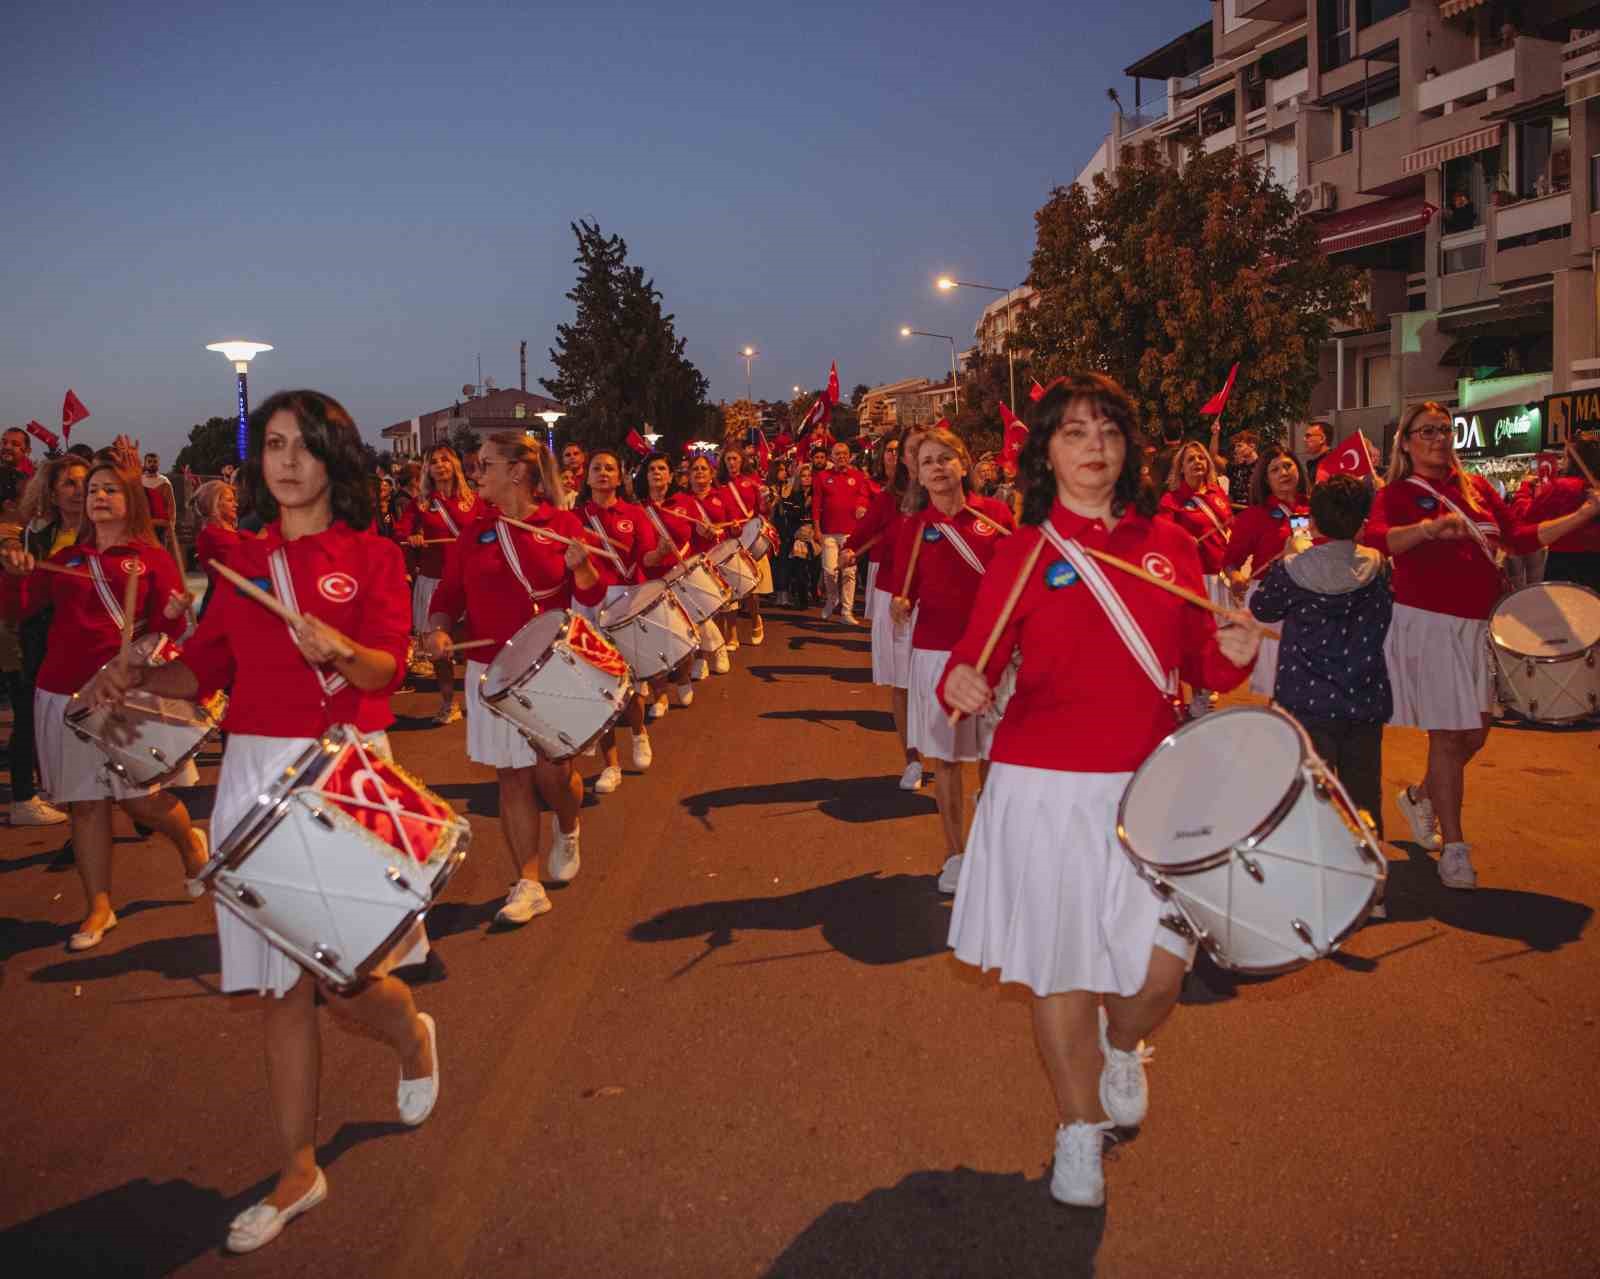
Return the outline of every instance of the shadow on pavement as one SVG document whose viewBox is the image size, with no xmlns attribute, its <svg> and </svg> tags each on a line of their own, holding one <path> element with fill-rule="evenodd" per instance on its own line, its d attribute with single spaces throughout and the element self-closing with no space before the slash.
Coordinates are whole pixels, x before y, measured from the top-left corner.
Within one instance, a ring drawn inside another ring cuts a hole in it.
<svg viewBox="0 0 1600 1279">
<path fill-rule="evenodd" d="M 457 811 L 467 814 L 495 818 L 499 817 L 499 793 L 497 781 L 491 781 L 430 784 L 429 789 L 452 804 Z"/>
<path fill-rule="evenodd" d="M 837 682 L 868 684 L 871 679 L 871 670 L 865 667 L 843 667 L 812 665 L 779 666 L 775 665 L 753 665 L 746 668 L 749 674 L 767 683 L 778 682 L 778 677 L 793 677 L 797 679 L 808 677 L 829 678 Z"/>
<path fill-rule="evenodd" d="M 184 1179 L 157 1182 L 141 1178 L 43 1214 L 0 1233 L 0 1255 L 26 1261 L 28 1274 L 61 1276 L 74 1274 L 160 1276 L 207 1255 L 220 1256 L 229 1221 L 269 1192 L 273 1179 L 265 1179 L 231 1197 Z M 317 1149 L 319 1166 L 329 1169 L 344 1153 L 365 1142 L 410 1131 L 398 1122 L 344 1124 L 331 1140 Z"/>
<path fill-rule="evenodd" d="M 844 637 L 824 636 L 795 636 L 786 641 L 789 651 L 798 651 L 811 646 L 831 646 L 844 651 L 860 653 L 871 653 L 871 639 L 853 639 Z"/>
<path fill-rule="evenodd" d="M 875 1190 L 858 1200 L 833 1205 L 801 1233 L 765 1272 L 767 1279 L 849 1279 L 856 1276 L 914 1275 L 926 1279 L 940 1276 L 1071 1279 L 1092 1275 L 1106 1224 L 1106 1209 L 1073 1209 L 1053 1202 L 1044 1179 L 1028 1181 L 1022 1174 L 984 1173 L 965 1168 L 913 1173 L 889 1189 Z"/>
<path fill-rule="evenodd" d="M 726 788 L 689 795 L 680 801 L 690 814 L 704 821 L 713 810 L 750 805 L 789 804 L 816 804 L 820 812 L 841 822 L 860 823 L 937 814 L 937 806 L 930 793 L 899 790 L 896 777 L 817 778 Z"/>
<path fill-rule="evenodd" d="M 678 973 L 686 972 L 717 950 L 735 944 L 740 931 L 801 932 L 820 926 L 823 939 L 835 950 L 856 961 L 874 965 L 888 965 L 938 955 L 946 950 L 950 899 L 938 895 L 934 875 L 891 875 L 872 872 L 819 887 L 784 895 L 706 902 L 670 909 L 631 928 L 629 939 L 641 942 L 660 942 L 702 937 L 707 950 Z M 746 962 L 773 962 L 765 957 Z"/>
<path fill-rule="evenodd" d="M 1407 842 L 1394 845 L 1406 853 L 1405 860 L 1391 859 L 1386 897 L 1391 920 L 1398 922 L 1431 918 L 1458 930 L 1523 942 L 1530 950 L 1551 953 L 1579 939 L 1594 913 L 1593 906 L 1541 893 L 1481 886 L 1470 893 L 1449 889 L 1439 882 L 1436 861 L 1419 845 Z"/>
<path fill-rule="evenodd" d="M 102 947 L 79 958 L 71 958 L 41 969 L 33 974 L 31 980 L 41 983 L 88 982 L 139 972 L 151 972 L 172 980 L 186 980 L 220 973 L 220 954 L 215 932 L 157 938 L 135 943 L 119 950 L 104 950 L 118 939 L 118 931 L 109 932 Z"/>
<path fill-rule="evenodd" d="M 432 906 L 426 917 L 426 931 L 431 944 L 445 938 L 469 932 L 482 932 L 490 926 L 498 910 L 505 902 L 504 896 L 500 895 L 480 903 L 445 901 Z"/>
<path fill-rule="evenodd" d="M 889 711 L 812 709 L 763 712 L 758 718 L 769 720 L 796 720 L 814 723 L 841 722 L 851 723 L 864 730 L 891 733 L 895 731 L 893 716 Z"/>
<path fill-rule="evenodd" d="M 10 917 L 0 919 L 0 963 L 22 953 L 51 946 L 64 946 L 76 928 L 76 923 L 62 924 L 39 920 L 27 920 Z"/>
<path fill-rule="evenodd" d="M 0 861 L 0 874 L 11 873 L 43 866 L 48 868 L 60 853 L 60 848 L 37 852 L 20 858 Z"/>
</svg>

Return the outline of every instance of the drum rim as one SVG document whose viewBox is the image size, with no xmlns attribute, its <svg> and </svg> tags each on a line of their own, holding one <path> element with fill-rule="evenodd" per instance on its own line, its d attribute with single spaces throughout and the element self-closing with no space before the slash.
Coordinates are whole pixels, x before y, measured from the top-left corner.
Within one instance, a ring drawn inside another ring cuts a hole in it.
<svg viewBox="0 0 1600 1279">
<path fill-rule="evenodd" d="M 513 685 L 508 684 L 497 693 L 489 693 L 484 687 L 496 661 L 506 652 L 507 646 L 521 630 L 537 619 L 554 615 L 553 612 L 537 612 L 496 652 L 495 656 L 480 675 L 479 695 L 486 705 L 493 705 L 509 696 Z M 544 653 L 532 665 L 523 672 L 523 677 L 536 674 L 543 668 L 554 655 L 556 643 L 565 640 L 570 631 L 574 614 L 571 609 L 562 609 L 563 621 L 551 638 Z"/>
<path fill-rule="evenodd" d="M 699 649 L 699 625 L 673 590 L 669 587 L 664 590 L 660 603 L 670 602 L 670 608 L 676 608 L 688 626 L 691 640 L 690 656 Z M 637 685 L 638 680 L 651 680 L 670 671 L 675 663 L 647 672 L 639 671 L 630 661 L 629 668 Z M 642 620 L 643 614 L 638 614 L 614 624 L 617 630 L 637 624 Z M 602 625 L 601 629 L 606 632 L 607 638 L 615 645 L 608 628 Z"/>
<path fill-rule="evenodd" d="M 1513 648 L 1497 639 L 1494 632 L 1494 618 L 1505 603 L 1515 596 L 1528 591 L 1549 585 L 1560 585 L 1580 591 L 1591 596 L 1600 605 L 1600 593 L 1582 583 L 1558 580 L 1554 582 L 1530 583 L 1505 592 L 1497 599 L 1486 620 L 1487 636 L 1492 649 L 1513 657 L 1517 660 L 1543 664 L 1560 664 L 1583 659 L 1596 648 L 1600 641 L 1571 653 L 1553 656 L 1546 656 L 1526 653 Z"/>
<path fill-rule="evenodd" d="M 645 593 L 652 587 L 660 587 L 662 598 L 671 594 L 671 587 L 665 584 L 664 579 L 656 579 L 629 585 L 625 588 L 627 593 L 608 603 L 603 603 L 596 611 L 596 623 L 603 631 L 613 626 L 623 626 L 636 619 L 637 614 L 632 613 L 609 623 L 603 620 L 607 609 L 625 602 L 631 603 L 634 598 Z M 651 609 L 661 601 L 657 600 L 650 605 Z"/>
<path fill-rule="evenodd" d="M 1236 850 L 1250 851 L 1271 833 L 1293 809 L 1307 783 L 1310 740 L 1303 727 L 1291 716 L 1275 707 L 1239 706 L 1211 712 L 1203 718 L 1208 721 L 1244 714 L 1267 714 L 1287 723 L 1294 732 L 1300 752 L 1291 785 L 1285 795 L 1251 831 L 1244 839 L 1220 849 L 1180 863 L 1159 863 L 1145 858 L 1135 851 L 1126 826 L 1129 799 L 1133 790 L 1160 753 L 1202 721 L 1192 720 L 1173 729 L 1151 750 L 1125 786 L 1117 811 L 1116 832 L 1120 846 L 1139 866 L 1148 867 L 1162 875 L 1188 875 L 1211 869 L 1225 863 Z"/>
<path fill-rule="evenodd" d="M 548 756 L 541 746 L 530 738 L 516 719 L 504 713 L 499 707 L 516 686 L 509 684 L 497 694 L 489 694 L 484 688 L 492 663 L 479 676 L 479 697 L 485 708 L 517 729 L 539 757 L 551 763 L 560 763 L 578 757 L 595 741 L 614 726 L 626 711 L 628 701 L 638 683 L 638 678 L 624 658 L 625 676 L 624 693 L 603 726 L 569 753 Z M 536 675 L 554 657 L 556 642 L 567 639 L 575 613 L 569 609 L 563 609 L 564 620 L 546 650 L 537 661 L 523 672 L 521 679 Z M 595 624 L 607 642 L 611 643 L 610 636 Z M 547 613 L 534 616 L 551 616 Z"/>
<path fill-rule="evenodd" d="M 313 785 L 344 747 L 352 740 L 353 734 L 345 724 L 334 724 L 313 741 L 265 788 L 268 793 L 262 796 L 268 803 L 258 803 L 249 815 L 224 836 L 221 842 L 213 846 L 212 856 L 195 878 L 207 883 L 223 869 L 231 869 L 244 859 L 283 818 L 294 787 L 279 795 L 272 792 L 289 778 L 304 779 L 310 766 L 321 756 L 325 756 L 324 766 L 310 779 Z"/>
</svg>

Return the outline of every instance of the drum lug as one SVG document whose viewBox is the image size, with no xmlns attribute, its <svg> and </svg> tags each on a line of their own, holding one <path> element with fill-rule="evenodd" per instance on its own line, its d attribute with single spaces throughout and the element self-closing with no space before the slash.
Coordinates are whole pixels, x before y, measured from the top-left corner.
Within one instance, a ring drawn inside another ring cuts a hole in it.
<svg viewBox="0 0 1600 1279">
<path fill-rule="evenodd" d="M 1539 703 L 1537 699 L 1530 699 L 1528 711 L 1530 718 L 1536 718 L 1538 713 Z"/>
<path fill-rule="evenodd" d="M 263 904 L 261 897 L 249 887 L 241 885 L 234 888 L 234 896 L 243 904 L 253 909 L 259 909 Z"/>
<path fill-rule="evenodd" d="M 1303 920 L 1296 918 L 1291 921 L 1291 928 L 1302 941 L 1315 953 L 1320 956 L 1327 953 L 1317 946 L 1310 928 Z"/>
<path fill-rule="evenodd" d="M 158 762 L 164 766 L 168 763 L 167 759 L 162 751 L 157 747 L 152 746 L 149 749 L 151 756 Z"/>
<path fill-rule="evenodd" d="M 1331 791 L 1324 776 L 1319 773 L 1313 777 L 1313 791 L 1317 799 L 1325 803 L 1330 801 Z"/>
<path fill-rule="evenodd" d="M 518 703 L 525 709 L 532 710 L 532 703 L 526 696 L 519 691 L 514 691 L 513 695 Z"/>
<path fill-rule="evenodd" d="M 1198 942 L 1203 942 L 1209 939 L 1203 934 L 1197 934 L 1196 930 L 1181 916 L 1167 915 L 1162 915 L 1158 922 L 1186 940 Z"/>
<path fill-rule="evenodd" d="M 313 947 L 312 954 L 317 961 L 330 967 L 337 967 L 340 961 L 339 953 L 322 944 L 318 944 Z"/>
<path fill-rule="evenodd" d="M 386 869 L 386 876 L 392 884 L 401 891 L 410 892 L 411 887 L 407 879 L 403 877 L 397 868 L 391 866 Z"/>
<path fill-rule="evenodd" d="M 1264 874 L 1258 861 L 1239 850 L 1235 850 L 1235 854 L 1246 871 L 1258 884 L 1264 883 Z"/>
<path fill-rule="evenodd" d="M 331 816 L 324 810 L 320 808 L 312 808 L 310 811 L 313 818 L 326 829 L 330 831 L 335 830 L 335 823 Z"/>
</svg>

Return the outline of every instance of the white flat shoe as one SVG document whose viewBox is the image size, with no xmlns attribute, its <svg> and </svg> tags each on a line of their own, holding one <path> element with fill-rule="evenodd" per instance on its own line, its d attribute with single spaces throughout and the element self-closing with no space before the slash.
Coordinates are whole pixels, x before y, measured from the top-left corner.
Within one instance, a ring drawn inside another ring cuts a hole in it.
<svg viewBox="0 0 1600 1279">
<path fill-rule="evenodd" d="M 74 952 L 86 951 L 99 945 L 103 939 L 104 934 L 117 926 L 118 920 L 114 913 L 109 914 L 106 921 L 99 929 L 83 930 L 74 933 L 68 941 L 68 950 Z"/>
<path fill-rule="evenodd" d="M 327 1197 L 327 1184 L 325 1175 L 319 1167 L 314 1185 L 302 1197 L 286 1208 L 279 1210 L 263 1200 L 233 1218 L 225 1245 L 229 1253 L 240 1254 L 253 1252 L 275 1239 L 290 1221 L 319 1204 Z"/>
<path fill-rule="evenodd" d="M 433 1072 L 428 1078 L 409 1080 L 402 1078 L 398 1086 L 397 1103 L 400 1120 L 411 1128 L 421 1125 L 431 1114 L 438 1097 L 440 1077 L 440 1065 L 437 1046 L 436 1024 L 430 1014 L 417 1014 L 428 1034 L 433 1063 Z"/>
<path fill-rule="evenodd" d="M 204 881 L 197 875 L 185 878 L 185 890 L 190 898 L 197 899 L 204 895 L 206 888 Z M 210 853 L 208 837 L 204 831 L 195 828 L 194 833 L 200 844 L 202 855 L 209 861 Z"/>
</svg>

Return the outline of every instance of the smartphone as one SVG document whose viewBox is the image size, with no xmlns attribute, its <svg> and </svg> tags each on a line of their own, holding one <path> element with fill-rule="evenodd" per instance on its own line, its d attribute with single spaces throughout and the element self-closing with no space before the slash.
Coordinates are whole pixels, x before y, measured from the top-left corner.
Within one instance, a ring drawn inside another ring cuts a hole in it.
<svg viewBox="0 0 1600 1279">
<path fill-rule="evenodd" d="M 1297 515 L 1290 518 L 1291 535 L 1301 535 L 1310 536 L 1311 521 L 1309 516 Z"/>
</svg>

